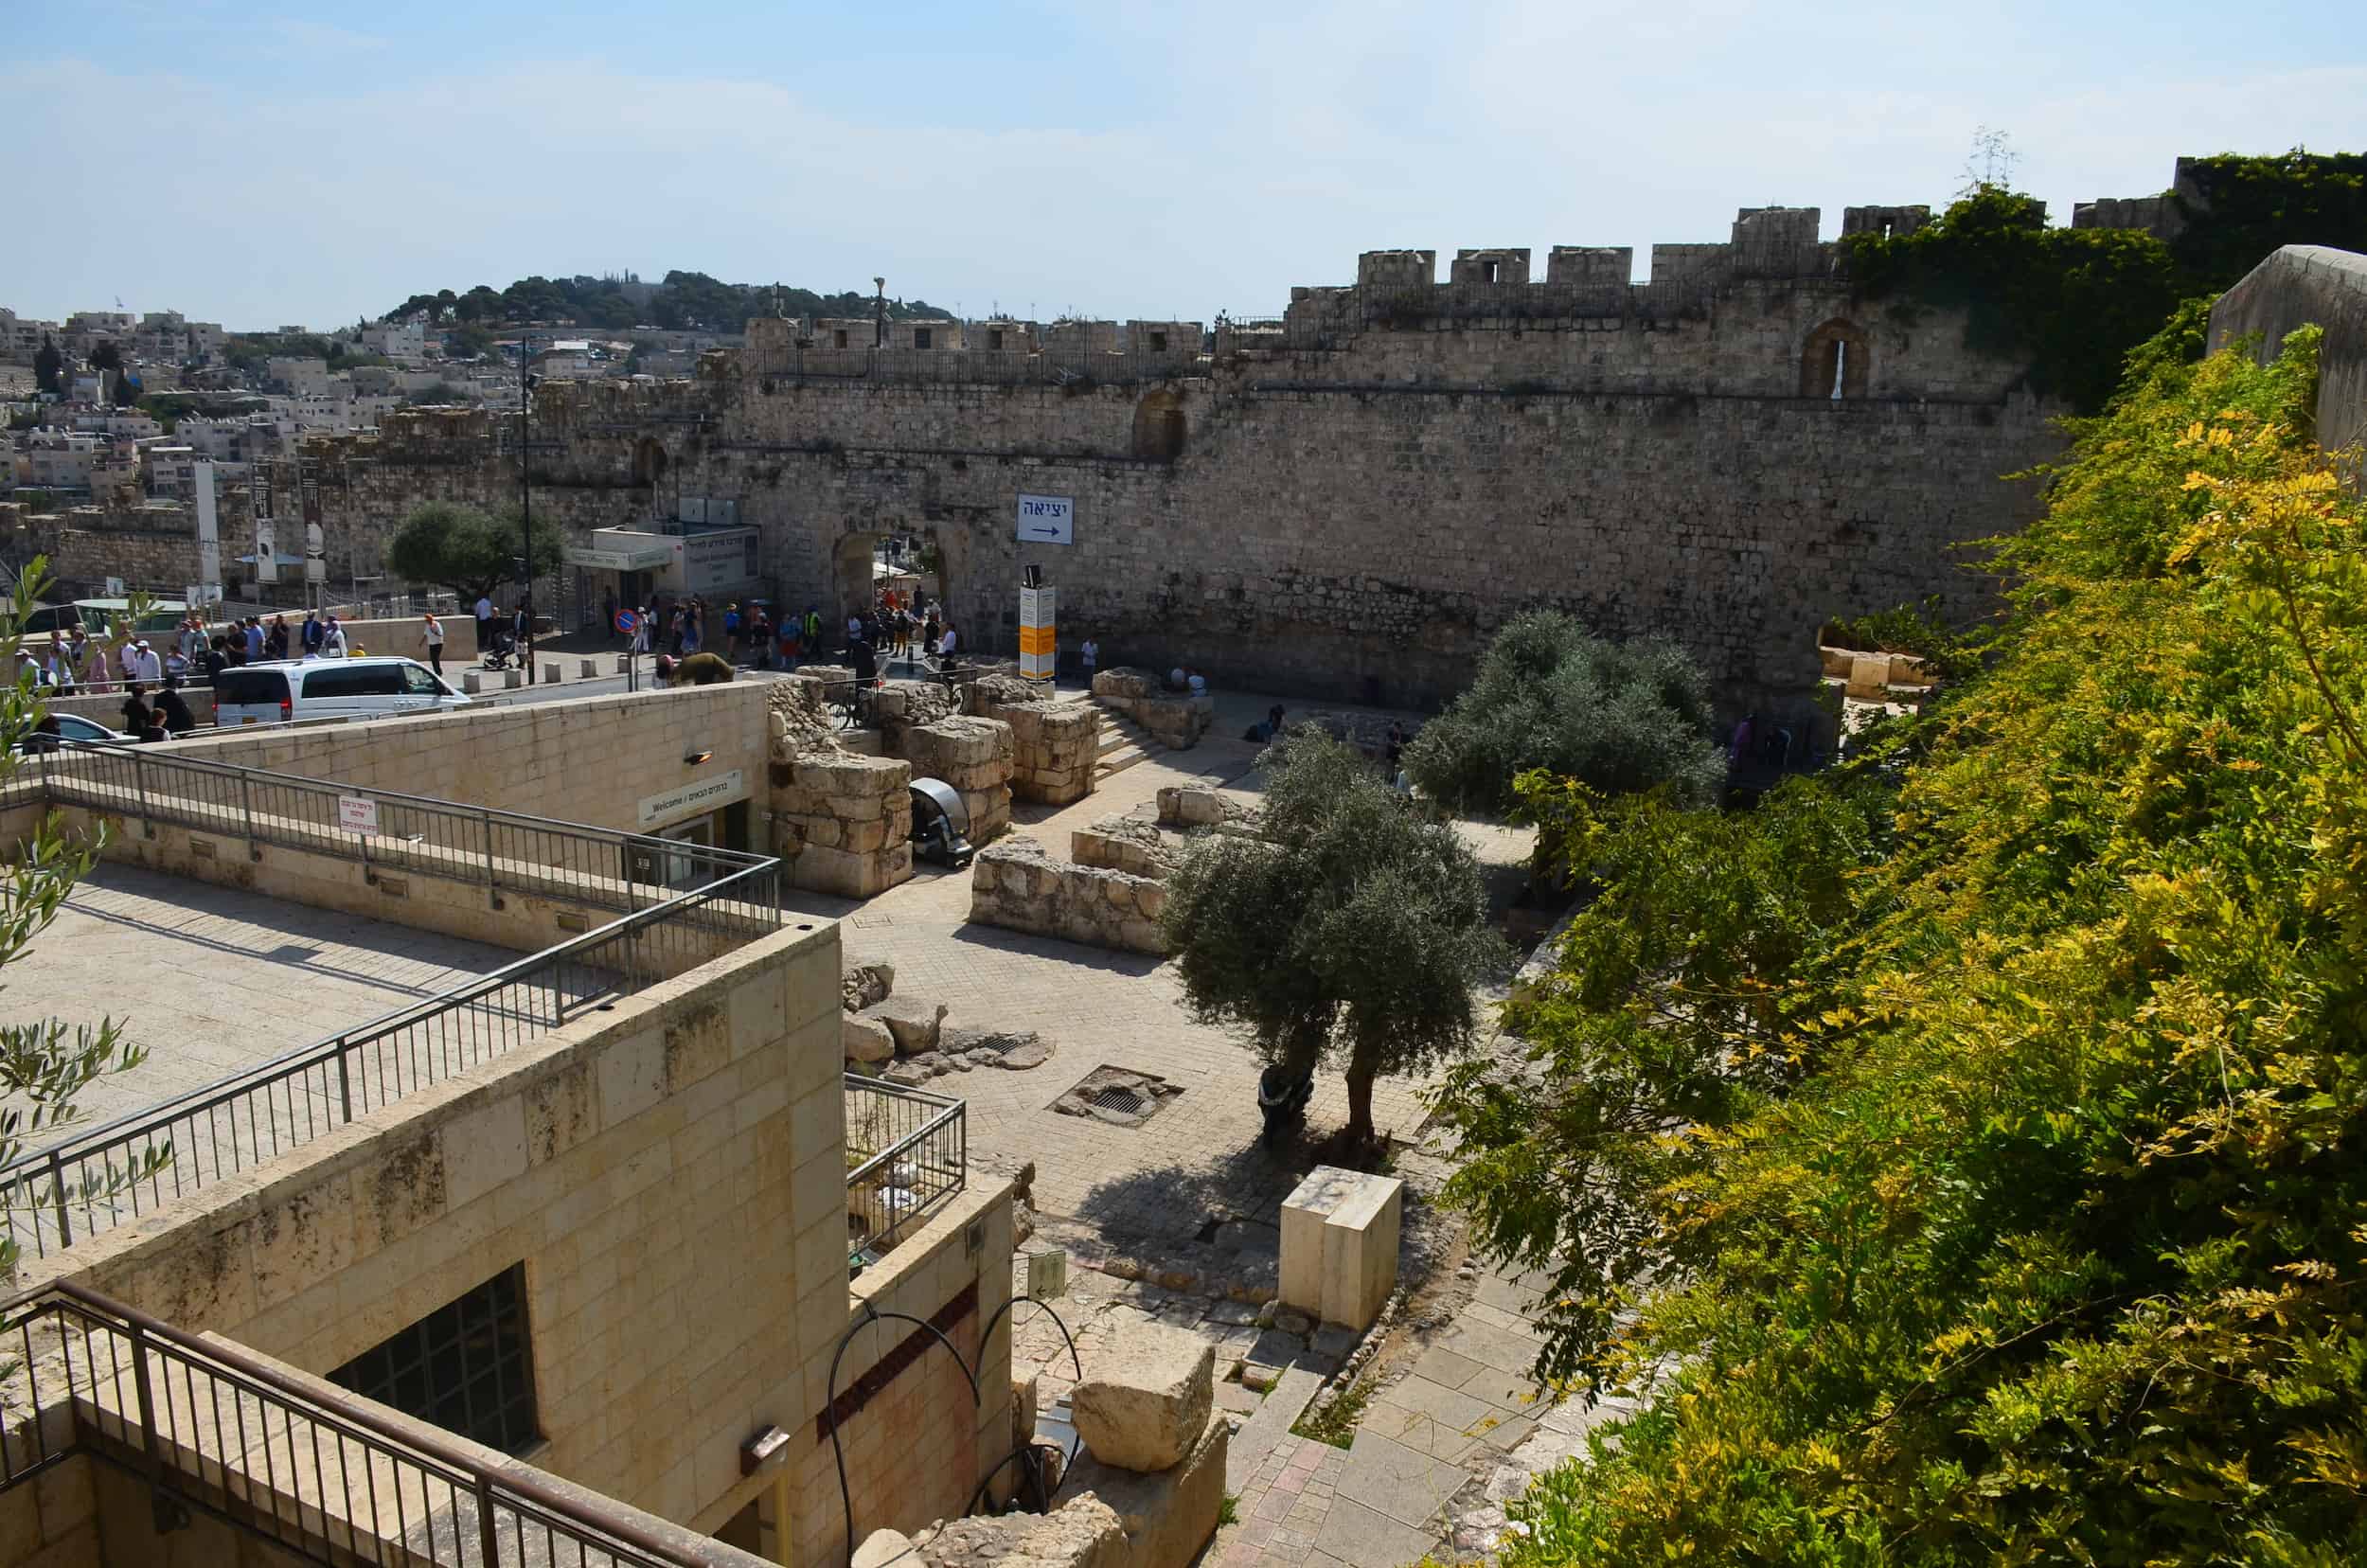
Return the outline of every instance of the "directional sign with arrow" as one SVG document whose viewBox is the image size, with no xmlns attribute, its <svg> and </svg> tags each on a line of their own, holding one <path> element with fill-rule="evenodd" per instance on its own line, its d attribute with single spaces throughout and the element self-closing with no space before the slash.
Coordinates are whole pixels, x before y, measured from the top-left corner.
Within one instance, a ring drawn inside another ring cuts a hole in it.
<svg viewBox="0 0 2367 1568">
<path fill-rule="evenodd" d="M 1066 545 L 1074 544 L 1074 498 L 1022 494 L 1017 498 L 1016 537 L 1021 543 L 1038 543 Z"/>
</svg>

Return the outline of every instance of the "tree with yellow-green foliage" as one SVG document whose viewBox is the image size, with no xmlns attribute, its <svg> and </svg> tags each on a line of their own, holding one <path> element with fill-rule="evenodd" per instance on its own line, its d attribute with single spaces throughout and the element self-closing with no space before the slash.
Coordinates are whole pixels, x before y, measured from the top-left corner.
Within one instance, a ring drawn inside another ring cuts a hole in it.
<svg viewBox="0 0 2367 1568">
<path fill-rule="evenodd" d="M 1507 1563 L 2323 1563 L 2367 1562 L 2367 580 L 2361 504 L 2311 437 L 2316 335 L 2298 333 L 2270 366 L 2231 352 L 2195 365 L 2158 354 L 2051 474 L 2048 515 L 1998 551 L 2012 606 L 1983 664 L 1935 712 L 1846 770 L 1788 784 L 1747 816 L 1686 810 L 1528 776 L 1526 797 L 1587 899 L 1553 983 L 1513 1011 L 1543 1071 L 1516 1082 L 1475 1063 L 1450 1075 L 1441 1107 L 1470 1158 L 1452 1186 L 1490 1251 L 1557 1271 L 1545 1369 L 1571 1381 L 1636 1391 L 1644 1409 L 1518 1502 Z"/>
</svg>

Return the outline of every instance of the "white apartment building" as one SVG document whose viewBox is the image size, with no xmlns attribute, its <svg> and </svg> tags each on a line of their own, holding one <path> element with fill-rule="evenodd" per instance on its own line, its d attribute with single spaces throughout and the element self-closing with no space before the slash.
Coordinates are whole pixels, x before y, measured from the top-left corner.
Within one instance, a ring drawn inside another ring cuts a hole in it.
<svg viewBox="0 0 2367 1568">
<path fill-rule="evenodd" d="M 326 397 L 331 394 L 339 380 L 331 374 L 325 359 L 273 356 L 266 360 L 266 379 L 271 385 L 294 397 Z"/>
<path fill-rule="evenodd" d="M 360 341 L 365 347 L 400 363 L 415 363 L 423 359 L 426 351 L 426 329 L 419 321 L 401 323 L 383 323 L 365 328 L 360 331 Z"/>
<path fill-rule="evenodd" d="M 11 310 L 0 308 L 0 363 L 31 365 L 44 337 L 54 340 L 60 339 L 62 330 L 59 323 L 20 317 Z"/>
</svg>

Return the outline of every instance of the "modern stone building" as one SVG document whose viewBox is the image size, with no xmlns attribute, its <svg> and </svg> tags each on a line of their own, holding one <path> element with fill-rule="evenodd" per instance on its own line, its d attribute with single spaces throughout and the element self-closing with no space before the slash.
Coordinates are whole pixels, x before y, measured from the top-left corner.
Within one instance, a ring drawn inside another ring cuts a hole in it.
<svg viewBox="0 0 2367 1568">
<path fill-rule="evenodd" d="M 731 813 L 768 788 L 763 695 L 746 685 L 511 716 L 512 737 L 424 720 L 27 758 L 0 796 L 0 842 L 14 847 L 43 812 L 111 833 L 104 865 L 178 920 L 262 906 L 293 935 L 280 952 L 221 945 L 200 996 L 144 989 L 139 1006 L 179 1009 L 178 1038 L 118 1082 L 90 1126 L 39 1130 L 0 1183 L 23 1259 L 0 1314 L 0 1561 L 48 1565 L 400 1560 L 666 1564 L 845 1561 L 848 1535 L 960 1516 L 1009 1448 L 1009 1185 L 969 1180 L 960 1102 L 844 1076 L 838 927 L 779 911 L 780 863 L 717 842 Z M 374 1019 L 321 1011 L 330 974 L 369 974 L 425 943 L 473 972 Z M 153 973 L 154 934 L 98 928 L 30 985 L 69 1016 L 122 1008 L 63 976 Z M 451 799 L 490 755 L 516 763 L 547 817 Z M 108 1165 L 143 1178 L 112 1197 L 83 1184 Z"/>
</svg>

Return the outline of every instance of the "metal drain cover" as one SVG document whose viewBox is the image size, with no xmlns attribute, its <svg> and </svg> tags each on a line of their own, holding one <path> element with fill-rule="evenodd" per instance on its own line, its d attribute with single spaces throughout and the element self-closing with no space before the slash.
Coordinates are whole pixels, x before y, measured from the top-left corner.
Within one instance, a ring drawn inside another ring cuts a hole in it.
<svg viewBox="0 0 2367 1568">
<path fill-rule="evenodd" d="M 1171 1085 L 1159 1076 L 1104 1064 L 1096 1068 L 1053 1102 L 1051 1109 L 1061 1114 L 1091 1118 L 1125 1128 L 1139 1127 L 1183 1092 L 1179 1086 Z"/>
</svg>

